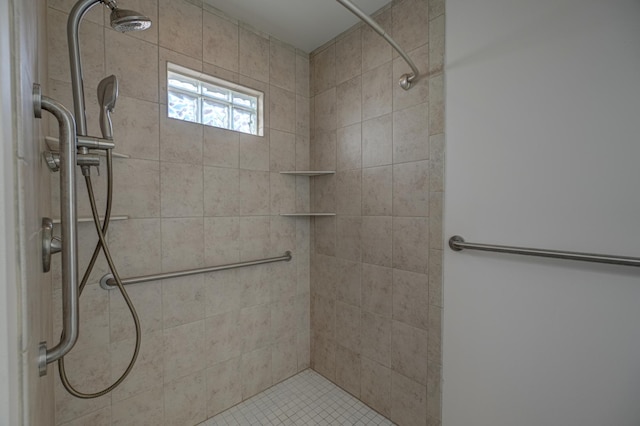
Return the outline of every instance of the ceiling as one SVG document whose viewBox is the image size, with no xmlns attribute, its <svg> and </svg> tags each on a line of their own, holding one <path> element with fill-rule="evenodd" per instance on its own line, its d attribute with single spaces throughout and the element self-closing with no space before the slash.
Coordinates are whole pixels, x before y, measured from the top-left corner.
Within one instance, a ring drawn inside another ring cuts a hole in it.
<svg viewBox="0 0 640 426">
<path fill-rule="evenodd" d="M 204 0 L 204 2 L 220 10 L 233 17 L 294 46 L 306 52 L 310 52 L 354 25 L 359 19 L 335 0 Z M 390 0 L 354 0 L 353 3 L 366 13 L 371 14 L 385 5 Z"/>
</svg>

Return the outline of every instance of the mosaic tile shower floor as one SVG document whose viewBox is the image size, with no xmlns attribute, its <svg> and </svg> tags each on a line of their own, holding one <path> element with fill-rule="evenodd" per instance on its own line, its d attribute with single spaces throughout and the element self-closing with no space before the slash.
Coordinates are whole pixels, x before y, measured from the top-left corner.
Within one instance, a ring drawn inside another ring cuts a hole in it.
<svg viewBox="0 0 640 426">
<path fill-rule="evenodd" d="M 339 425 L 366 426 L 393 426 L 393 423 L 323 377 L 309 369 L 302 372 L 203 422 L 198 426 L 241 426 L 272 425 L 301 426 L 314 425 L 335 426 Z"/>
</svg>

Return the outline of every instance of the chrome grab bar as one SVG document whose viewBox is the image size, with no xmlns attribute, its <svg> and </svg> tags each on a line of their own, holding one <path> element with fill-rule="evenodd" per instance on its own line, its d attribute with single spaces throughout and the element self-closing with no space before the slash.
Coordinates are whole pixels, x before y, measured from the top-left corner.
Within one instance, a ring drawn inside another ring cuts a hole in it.
<svg viewBox="0 0 640 426">
<path fill-rule="evenodd" d="M 410 89 L 412 83 L 418 79 L 419 75 L 419 70 L 415 64 L 404 51 L 395 41 L 392 37 L 387 34 L 381 26 L 349 0 L 336 0 L 368 25 L 391 45 L 412 69 L 413 74 L 405 74 L 401 76 L 399 83 L 404 90 Z"/>
<path fill-rule="evenodd" d="M 165 279 L 175 278 L 205 273 L 225 270 L 237 268 L 277 262 L 284 261 L 290 261 L 292 258 L 292 252 L 286 251 L 284 256 L 274 257 L 241 262 L 201 268 L 179 271 L 155 274 L 143 276 L 120 279 L 123 285 L 135 284 Z M 105 274 L 100 280 L 100 286 L 106 290 L 111 290 L 117 288 L 112 274 Z"/>
<path fill-rule="evenodd" d="M 39 372 L 41 376 L 46 374 L 48 364 L 58 360 L 69 352 L 76 343 L 79 333 L 79 298 L 77 252 L 77 217 L 76 202 L 75 169 L 77 160 L 75 143 L 76 133 L 76 127 L 73 115 L 60 103 L 50 98 L 41 95 L 39 85 L 35 84 L 34 89 L 34 113 L 37 118 L 41 118 L 42 108 L 54 115 L 59 124 L 60 154 L 60 189 L 62 256 L 62 306 L 63 314 L 62 318 L 63 326 L 61 341 L 52 348 L 47 348 L 46 342 L 41 342 L 38 360 Z"/>
<path fill-rule="evenodd" d="M 449 247 L 455 251 L 461 251 L 465 249 L 503 253 L 533 256 L 590 262 L 640 267 L 640 258 L 578 252 L 519 247 L 474 243 L 467 242 L 460 236 L 456 235 L 449 239 Z"/>
</svg>

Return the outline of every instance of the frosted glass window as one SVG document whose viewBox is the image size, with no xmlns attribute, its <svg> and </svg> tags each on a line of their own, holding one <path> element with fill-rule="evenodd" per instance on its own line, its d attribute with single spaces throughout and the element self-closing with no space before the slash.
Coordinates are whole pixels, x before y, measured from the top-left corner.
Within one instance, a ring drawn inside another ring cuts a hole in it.
<svg viewBox="0 0 640 426">
<path fill-rule="evenodd" d="M 167 77 L 167 103 L 168 117 L 255 135 L 263 135 L 263 104 L 264 94 L 261 92 L 175 65 L 168 62 Z"/>
</svg>

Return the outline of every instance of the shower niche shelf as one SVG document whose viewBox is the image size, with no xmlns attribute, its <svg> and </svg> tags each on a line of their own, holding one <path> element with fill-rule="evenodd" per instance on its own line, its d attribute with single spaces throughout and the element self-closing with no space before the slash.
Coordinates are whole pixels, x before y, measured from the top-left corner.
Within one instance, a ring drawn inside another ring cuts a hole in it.
<svg viewBox="0 0 640 426">
<path fill-rule="evenodd" d="M 337 173 L 334 171 L 281 171 L 280 174 L 292 175 L 299 176 L 306 176 L 310 177 L 328 175 Z"/>
<path fill-rule="evenodd" d="M 280 171 L 280 174 L 286 175 L 299 176 L 315 177 L 320 176 L 331 175 L 337 173 L 334 171 L 321 171 L 307 170 L 305 171 Z M 280 213 L 280 216 L 295 217 L 314 217 L 331 216 L 335 216 L 335 213 L 327 212 L 296 212 L 294 213 Z"/>
</svg>

